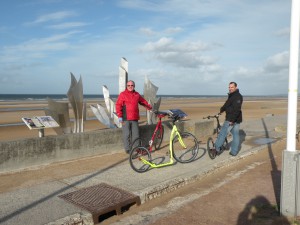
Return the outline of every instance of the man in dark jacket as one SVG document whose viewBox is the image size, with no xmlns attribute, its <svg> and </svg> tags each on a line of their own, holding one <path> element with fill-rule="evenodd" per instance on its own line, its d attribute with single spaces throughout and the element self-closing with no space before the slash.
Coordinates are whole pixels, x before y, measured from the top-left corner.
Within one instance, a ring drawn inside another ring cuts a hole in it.
<svg viewBox="0 0 300 225">
<path fill-rule="evenodd" d="M 116 102 L 116 112 L 120 123 L 122 123 L 123 135 L 124 148 L 126 153 L 129 153 L 131 149 L 131 141 L 133 141 L 139 137 L 139 133 L 138 120 L 140 119 L 139 110 L 139 104 L 144 106 L 147 110 L 151 110 L 152 106 L 137 92 L 135 90 L 135 85 L 134 81 L 130 80 L 127 83 L 127 87 L 125 91 L 121 92 Z"/>
<path fill-rule="evenodd" d="M 243 101 L 243 97 L 240 93 L 236 82 L 230 82 L 229 85 L 229 89 L 228 98 L 224 105 L 220 108 L 220 113 L 224 112 L 225 111 L 226 113 L 225 122 L 224 122 L 215 144 L 215 155 L 219 153 L 220 149 L 223 144 L 228 133 L 228 132 L 232 132 L 233 139 L 231 143 L 231 148 L 230 155 L 235 156 L 238 154 L 239 149 L 240 139 L 239 132 L 240 124 L 242 121 L 242 112 L 241 110 Z"/>
</svg>

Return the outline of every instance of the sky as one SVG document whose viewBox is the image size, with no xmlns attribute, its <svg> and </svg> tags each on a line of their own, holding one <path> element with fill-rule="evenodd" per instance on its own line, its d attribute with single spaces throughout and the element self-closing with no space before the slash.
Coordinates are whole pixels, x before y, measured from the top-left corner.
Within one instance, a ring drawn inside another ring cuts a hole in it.
<svg viewBox="0 0 300 225">
<path fill-rule="evenodd" d="M 228 91 L 228 83 L 235 80 L 242 95 L 269 95 L 288 94 L 291 5 L 291 0 L 166 0 L 2 0 L 0 10 L 0 94 L 66 94 L 71 84 L 71 72 L 77 80 L 82 79 L 84 94 L 102 94 L 103 84 L 108 87 L 110 94 L 119 94 L 119 68 L 122 56 L 128 61 L 128 79 L 136 81 L 136 90 L 142 94 L 146 77 L 159 88 L 157 94 L 166 95 L 226 95 Z"/>
</svg>

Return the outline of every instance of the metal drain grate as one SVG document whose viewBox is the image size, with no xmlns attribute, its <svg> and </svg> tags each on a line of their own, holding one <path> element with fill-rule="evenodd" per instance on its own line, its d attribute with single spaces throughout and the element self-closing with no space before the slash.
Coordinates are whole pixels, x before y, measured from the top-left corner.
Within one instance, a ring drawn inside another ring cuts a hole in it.
<svg viewBox="0 0 300 225">
<path fill-rule="evenodd" d="M 82 208 L 85 209 L 91 213 L 93 217 L 94 223 L 98 223 L 99 217 L 102 215 L 115 211 L 118 216 L 122 213 L 122 208 L 131 205 L 135 204 L 140 205 L 141 203 L 139 196 L 135 195 L 131 193 L 104 183 L 101 184 L 82 189 L 59 196 L 61 198 Z"/>
</svg>

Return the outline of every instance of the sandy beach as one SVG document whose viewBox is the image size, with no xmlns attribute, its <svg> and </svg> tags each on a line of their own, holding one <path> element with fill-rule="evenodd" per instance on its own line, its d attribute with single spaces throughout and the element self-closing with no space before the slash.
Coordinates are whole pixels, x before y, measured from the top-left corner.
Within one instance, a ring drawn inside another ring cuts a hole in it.
<svg viewBox="0 0 300 225">
<path fill-rule="evenodd" d="M 6 101 L 4 102 L 0 102 L 0 109 L 4 110 L 0 112 L 0 125 L 17 123 L 21 123 L 21 125 L 15 126 L 0 126 L 0 141 L 15 140 L 25 138 L 38 137 L 38 130 L 31 130 L 24 124 L 22 124 L 22 117 L 44 116 L 45 114 L 42 108 L 46 108 L 47 108 L 47 101 L 30 101 L 12 102 Z M 187 120 L 199 120 L 208 115 L 212 115 L 218 112 L 220 108 L 226 100 L 226 96 L 223 98 L 167 98 L 162 98 L 161 103 L 160 110 L 176 109 L 180 109 L 188 114 Z M 250 120 L 264 117 L 271 114 L 278 115 L 282 115 L 287 114 L 287 109 L 288 103 L 287 98 L 263 98 L 245 97 L 242 110 L 243 110 L 243 116 L 244 120 Z M 87 120 L 85 123 L 85 132 L 102 129 L 106 129 L 106 127 L 97 120 Z M 105 105 L 104 100 L 100 100 L 100 102 L 89 100 L 91 101 L 87 101 L 87 118 L 94 117 L 93 113 L 90 108 L 90 105 L 98 103 Z M 45 136 L 56 135 L 55 130 L 49 128 L 45 130 Z M 40 108 L 40 110 L 13 111 L 14 108 Z M 146 124 L 146 117 L 142 116 L 139 123 L 142 125 Z M 142 106 L 139 111 L 144 115 L 145 114 L 145 110 Z M 70 117 L 73 118 L 72 108 L 70 110 Z M 224 115 L 221 116 L 221 121 L 224 120 Z"/>
</svg>

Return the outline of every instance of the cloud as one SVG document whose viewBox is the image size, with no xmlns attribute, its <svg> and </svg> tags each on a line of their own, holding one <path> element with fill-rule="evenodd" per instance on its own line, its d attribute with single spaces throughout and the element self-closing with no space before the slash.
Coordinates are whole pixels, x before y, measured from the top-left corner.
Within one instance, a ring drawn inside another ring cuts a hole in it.
<svg viewBox="0 0 300 225">
<path fill-rule="evenodd" d="M 40 16 L 35 20 L 31 22 L 28 22 L 25 24 L 30 25 L 31 25 L 43 23 L 47 22 L 56 21 L 62 20 L 66 18 L 76 16 L 77 14 L 75 12 L 71 11 L 60 11 L 58 12 L 57 12 L 46 14 Z"/>
<path fill-rule="evenodd" d="M 169 28 L 168 28 L 164 31 L 168 34 L 171 34 L 178 33 L 183 31 L 183 28 L 179 27 L 171 27 Z"/>
<path fill-rule="evenodd" d="M 198 41 L 194 42 L 190 42 L 184 41 L 186 42 L 177 43 L 174 39 L 170 38 L 163 37 L 156 42 L 149 42 L 139 49 L 143 53 L 151 53 L 155 56 L 152 57 L 163 63 L 172 64 L 178 67 L 196 68 L 205 65 L 213 64 L 215 60 L 213 57 L 200 55 L 202 52 L 210 50 L 214 48 L 215 46 Z"/>
<path fill-rule="evenodd" d="M 148 36 L 152 36 L 156 34 L 157 33 L 150 28 L 146 27 L 142 27 L 139 29 L 139 33 L 140 32 L 145 35 Z"/>
<path fill-rule="evenodd" d="M 290 28 L 286 27 L 288 28 L 284 28 L 277 31 L 274 33 L 278 36 L 288 36 L 289 38 L 290 32 Z"/>
<path fill-rule="evenodd" d="M 69 23 L 64 23 L 53 25 L 47 26 L 48 28 L 55 29 L 70 29 L 79 27 L 83 27 L 89 25 L 88 23 L 78 22 L 67 22 Z"/>
<path fill-rule="evenodd" d="M 151 28 L 147 27 L 141 27 L 139 30 L 139 32 L 145 35 L 150 37 L 151 36 L 159 35 L 160 34 L 164 34 L 171 35 L 182 32 L 183 30 L 183 28 L 179 27 L 170 27 L 165 29 L 161 31 L 158 30 L 156 31 Z"/>
<path fill-rule="evenodd" d="M 146 43 L 144 47 L 141 48 L 141 51 L 144 52 L 192 52 L 203 51 L 211 49 L 211 46 L 200 41 L 194 42 L 184 42 L 177 44 L 174 40 L 173 38 L 169 38 L 163 37 L 164 38 L 160 38 L 157 42 L 150 42 Z"/>
<path fill-rule="evenodd" d="M 288 51 L 284 51 L 284 52 L 279 53 L 272 56 L 267 59 L 265 64 L 263 68 L 265 72 L 273 72 L 271 73 L 277 72 L 277 73 L 283 70 L 287 70 L 289 66 L 289 53 Z"/>
<path fill-rule="evenodd" d="M 45 58 L 52 52 L 60 52 L 66 50 L 70 48 L 70 43 L 69 45 L 68 39 L 72 37 L 73 35 L 79 33 L 76 31 L 72 31 L 62 34 L 54 35 L 44 38 L 38 38 L 32 39 L 16 45 L 4 46 L 0 54 L 0 60 L 3 64 L 6 63 L 14 63 L 18 64 L 21 62 L 30 62 L 30 60 L 33 60 Z"/>
</svg>

